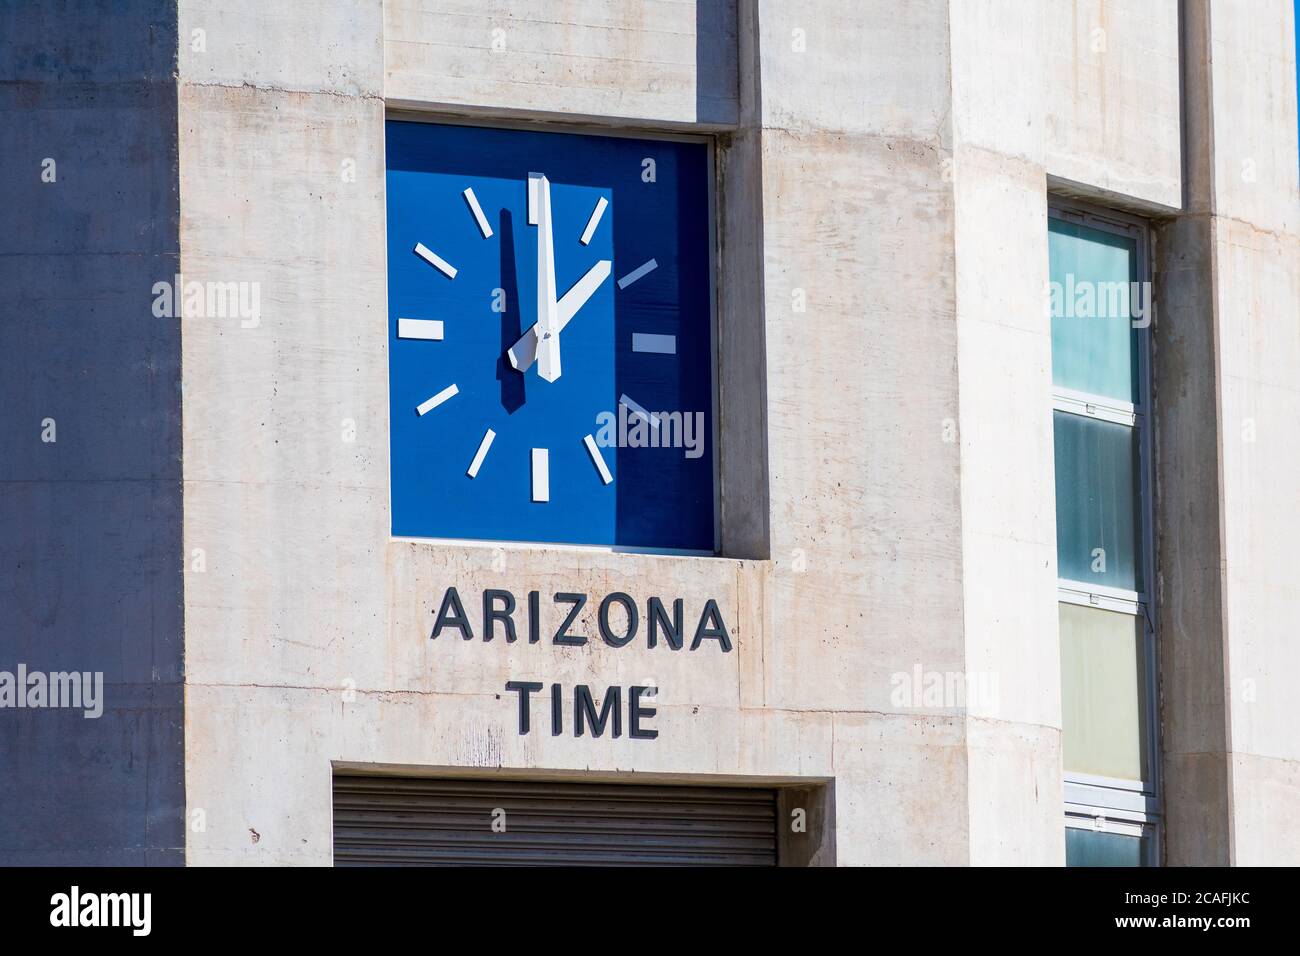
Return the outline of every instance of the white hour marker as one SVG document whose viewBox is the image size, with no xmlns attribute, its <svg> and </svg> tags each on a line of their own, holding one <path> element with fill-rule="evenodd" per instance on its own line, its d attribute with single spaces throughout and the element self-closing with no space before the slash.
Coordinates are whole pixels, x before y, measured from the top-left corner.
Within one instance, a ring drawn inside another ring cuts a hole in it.
<svg viewBox="0 0 1300 956">
<path fill-rule="evenodd" d="M 492 444 L 496 434 L 491 428 L 487 428 L 484 435 L 469 467 L 467 473 L 470 478 L 475 478 L 486 455 Z"/>
<path fill-rule="evenodd" d="M 642 353 L 668 354 L 669 355 L 676 354 L 676 337 L 672 335 L 641 333 L 632 333 L 632 351 Z"/>
<path fill-rule="evenodd" d="M 603 196 L 599 198 L 580 239 L 582 245 L 588 245 L 599 223 L 608 204 L 607 200 Z"/>
<path fill-rule="evenodd" d="M 450 278 L 454 279 L 458 270 L 436 254 L 430 250 L 421 243 L 417 243 L 414 252 L 431 265 Z"/>
<path fill-rule="evenodd" d="M 659 426 L 659 417 L 649 412 L 640 405 L 631 399 L 626 394 L 622 394 L 619 400 L 620 404 L 624 405 L 630 412 L 641 417 L 653 427 L 657 429 Z"/>
<path fill-rule="evenodd" d="M 471 187 L 467 187 L 463 192 L 463 195 L 470 208 L 484 238 L 489 238 L 494 234 Z"/>
<path fill-rule="evenodd" d="M 402 339 L 413 339 L 437 341 L 442 341 L 444 336 L 443 322 L 439 320 L 428 320 L 405 318 L 398 318 L 398 337 Z"/>
<path fill-rule="evenodd" d="M 623 289 L 637 281 L 656 269 L 658 265 L 656 260 L 653 258 L 623 277 L 617 283 L 620 289 Z"/>
<path fill-rule="evenodd" d="M 533 448 L 531 452 L 532 480 L 532 501 L 539 503 L 549 502 L 549 450 L 545 448 Z"/>
<path fill-rule="evenodd" d="M 583 439 L 584 443 L 595 466 L 601 477 L 603 483 L 607 485 L 612 482 L 613 479 L 592 434 L 588 434 Z"/>
<path fill-rule="evenodd" d="M 455 383 L 448 386 L 438 393 L 417 406 L 417 413 L 421 416 L 458 394 L 458 387 Z"/>
</svg>

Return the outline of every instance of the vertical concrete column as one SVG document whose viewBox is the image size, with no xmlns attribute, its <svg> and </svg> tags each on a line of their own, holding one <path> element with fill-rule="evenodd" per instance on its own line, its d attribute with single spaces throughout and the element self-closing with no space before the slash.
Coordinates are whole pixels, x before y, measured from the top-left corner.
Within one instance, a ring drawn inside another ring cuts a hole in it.
<svg viewBox="0 0 1300 956">
<path fill-rule="evenodd" d="M 1291 5 L 1281 0 L 1261 6 L 1234 0 L 1186 0 L 1183 9 L 1186 210 L 1161 232 L 1159 269 L 1164 307 L 1157 333 L 1158 508 L 1167 849 L 1169 864 L 1281 864 L 1300 860 L 1300 837 L 1288 822 L 1300 812 L 1300 743 L 1294 732 L 1292 682 L 1300 667 L 1293 622 L 1300 616 L 1300 587 L 1294 579 L 1294 546 L 1300 535 L 1295 489 L 1300 483 L 1300 445 L 1294 440 L 1300 397 L 1294 371 L 1300 366 L 1300 188 L 1298 184 L 1294 39 Z"/>
<path fill-rule="evenodd" d="M 764 253 L 761 55 L 757 5 L 746 3 L 737 7 L 737 83 L 739 114 L 735 132 L 719 137 L 717 158 L 720 193 L 717 204 L 720 262 L 718 271 L 720 414 L 724 442 L 721 447 L 721 549 L 728 557 L 766 559 L 770 554 L 770 514 L 767 436 L 767 373 L 764 316 L 765 287 Z"/>
<path fill-rule="evenodd" d="M 324 700 L 337 715 L 341 681 L 368 686 L 363 671 L 388 626 L 366 599 L 388 593 L 382 544 L 388 536 L 383 53 L 382 4 L 377 0 L 328 6 L 181 0 L 178 76 L 182 272 L 204 292 L 225 286 L 239 290 L 241 308 L 186 315 L 183 338 L 185 553 L 202 555 L 203 565 L 186 569 L 186 693 L 194 719 L 185 727 L 187 805 L 205 821 L 187 843 L 187 862 L 206 866 L 257 858 L 278 863 L 328 862 L 329 762 L 301 740 L 322 735 L 327 722 L 308 704 Z M 265 728 L 292 712 L 299 737 Z"/>
<path fill-rule="evenodd" d="M 184 853 L 180 333 L 171 295 L 178 264 L 176 4 L 153 0 L 104 11 L 82 4 L 4 4 L 0 15 L 0 429 L 0 671 L 47 677 L 76 675 L 74 706 L 5 706 L 0 715 L 0 865 L 179 865 Z"/>
<path fill-rule="evenodd" d="M 767 360 L 767 433 L 771 498 L 770 536 L 772 565 L 764 687 L 755 707 L 833 713 L 833 760 L 837 786 L 837 858 L 841 864 L 964 863 L 969 860 L 964 716 L 954 701 L 924 699 L 919 674 L 961 674 L 966 667 L 963 640 L 960 448 L 944 431 L 958 416 L 953 199 L 948 4 L 940 0 L 912 3 L 904 16 L 887 0 L 847 3 L 770 1 L 758 3 L 757 34 L 760 101 L 755 116 L 761 159 L 762 264 Z"/>
<path fill-rule="evenodd" d="M 976 0 L 951 4 L 954 205 L 959 407 L 955 436 L 961 455 L 963 626 L 968 694 L 966 700 L 970 863 L 980 865 L 1060 865 L 1064 856 L 1060 681 L 1056 589 L 1055 506 L 1051 396 L 1051 337 L 1045 302 L 1048 275 L 1046 179 L 1043 166 L 1048 84 L 1046 11 L 1011 0 Z"/>
</svg>

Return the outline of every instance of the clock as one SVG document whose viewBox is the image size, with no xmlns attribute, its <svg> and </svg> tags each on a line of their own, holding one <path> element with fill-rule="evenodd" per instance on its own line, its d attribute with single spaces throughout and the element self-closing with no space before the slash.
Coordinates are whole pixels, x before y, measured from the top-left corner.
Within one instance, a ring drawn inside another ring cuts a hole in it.
<svg viewBox="0 0 1300 956">
<path fill-rule="evenodd" d="M 402 537 L 587 545 L 711 554 L 716 551 L 715 368 L 711 270 L 711 158 L 705 142 L 393 121 L 386 128 L 391 500 L 393 534 Z"/>
</svg>

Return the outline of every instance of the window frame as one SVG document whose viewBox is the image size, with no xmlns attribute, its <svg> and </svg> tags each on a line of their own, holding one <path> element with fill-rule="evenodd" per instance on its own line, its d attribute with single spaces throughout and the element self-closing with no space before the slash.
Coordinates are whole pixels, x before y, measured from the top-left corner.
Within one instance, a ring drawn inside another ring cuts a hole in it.
<svg viewBox="0 0 1300 956">
<path fill-rule="evenodd" d="M 1151 820 L 1140 815 L 1124 812 L 1096 815 L 1093 807 L 1066 802 L 1065 828 L 1138 837 L 1147 840 L 1142 848 L 1143 866 L 1158 865 L 1162 852 L 1162 831 L 1158 820 Z"/>
<path fill-rule="evenodd" d="M 1136 430 L 1139 480 L 1138 512 L 1142 591 L 1130 590 L 1061 578 L 1058 570 L 1057 601 L 1127 614 L 1143 619 L 1145 679 L 1143 688 L 1147 765 L 1146 779 L 1136 782 L 1064 770 L 1066 827 L 1129 833 L 1134 826 L 1149 839 L 1146 860 L 1149 866 L 1161 860 L 1163 775 L 1159 707 L 1158 637 L 1153 603 L 1156 576 L 1154 488 L 1155 484 L 1153 425 L 1150 412 L 1153 402 L 1152 362 L 1151 357 L 1155 302 L 1148 298 L 1151 313 L 1146 324 L 1136 328 L 1137 378 L 1135 402 L 1087 393 L 1051 384 L 1052 411 L 1128 426 Z M 1144 219 L 1067 198 L 1048 195 L 1048 218 L 1053 219 L 1133 239 L 1136 256 L 1136 281 L 1153 288 L 1151 227 Z"/>
</svg>

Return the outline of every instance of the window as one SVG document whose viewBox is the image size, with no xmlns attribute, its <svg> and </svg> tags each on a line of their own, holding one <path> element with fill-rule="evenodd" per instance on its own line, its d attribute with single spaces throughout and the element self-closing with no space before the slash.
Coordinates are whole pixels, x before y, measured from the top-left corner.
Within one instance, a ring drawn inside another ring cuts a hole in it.
<svg viewBox="0 0 1300 956">
<path fill-rule="evenodd" d="M 1149 331 L 1151 312 L 1147 230 L 1139 221 L 1062 202 L 1053 204 L 1048 218 L 1059 606 L 1066 814 L 1066 860 L 1070 866 L 1150 865 L 1158 860 L 1159 807 L 1153 615 L 1150 602 L 1153 561 L 1151 498 Z"/>
<path fill-rule="evenodd" d="M 1066 826 L 1066 865 L 1074 867 L 1132 867 L 1154 865 L 1153 851 L 1154 843 L 1151 828 L 1139 823 L 1117 819 L 1089 818 L 1068 814 Z"/>
</svg>

